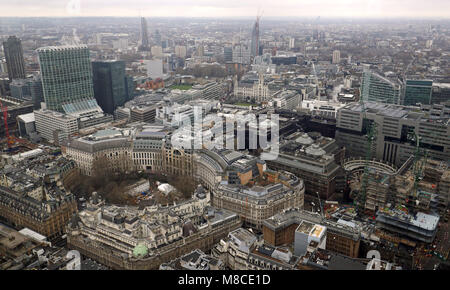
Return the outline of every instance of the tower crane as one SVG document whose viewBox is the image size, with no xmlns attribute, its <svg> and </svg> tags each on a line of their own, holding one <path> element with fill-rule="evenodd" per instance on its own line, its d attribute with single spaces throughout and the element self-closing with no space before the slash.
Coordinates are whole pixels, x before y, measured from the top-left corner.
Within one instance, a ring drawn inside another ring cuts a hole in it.
<svg viewBox="0 0 450 290">
<path fill-rule="evenodd" d="M 0 105 L 2 113 L 3 113 L 3 117 L 5 129 L 5 135 L 7 139 L 7 142 L 9 149 L 11 146 L 14 142 L 14 138 L 10 136 L 9 131 L 7 119 L 8 119 L 8 112 L 6 104 L 5 106 L 0 100 Z"/>
<path fill-rule="evenodd" d="M 367 141 L 365 161 L 364 169 L 363 173 L 361 177 L 361 184 L 360 189 L 357 195 L 354 199 L 354 204 L 357 208 L 357 211 L 361 212 L 365 206 L 367 187 L 368 183 L 369 163 L 372 158 L 372 145 L 376 138 L 377 133 L 375 120 L 374 122 L 370 122 L 367 118 L 365 105 L 363 100 L 361 97 L 360 102 L 362 109 L 363 114 L 362 121 L 362 126 L 364 126 L 365 121 L 369 123 L 367 130 Z"/>
</svg>

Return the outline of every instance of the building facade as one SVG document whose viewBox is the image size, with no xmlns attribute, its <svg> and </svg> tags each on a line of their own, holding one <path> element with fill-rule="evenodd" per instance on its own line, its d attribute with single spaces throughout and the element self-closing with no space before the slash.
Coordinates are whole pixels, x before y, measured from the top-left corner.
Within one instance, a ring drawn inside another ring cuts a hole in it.
<svg viewBox="0 0 450 290">
<path fill-rule="evenodd" d="M 62 112 L 64 112 L 63 105 L 78 101 L 89 100 L 94 99 L 94 93 L 92 77 L 92 69 L 89 54 L 89 50 L 87 46 L 52 46 L 37 49 L 39 59 L 45 103 L 46 103 L 47 109 Z"/>
<path fill-rule="evenodd" d="M 25 79 L 26 76 L 25 71 L 25 67 L 23 54 L 23 50 L 21 40 L 14 36 L 9 36 L 7 40 L 3 42 L 4 54 L 5 54 L 6 62 L 8 73 L 9 81 L 12 81 L 14 79 Z"/>
</svg>

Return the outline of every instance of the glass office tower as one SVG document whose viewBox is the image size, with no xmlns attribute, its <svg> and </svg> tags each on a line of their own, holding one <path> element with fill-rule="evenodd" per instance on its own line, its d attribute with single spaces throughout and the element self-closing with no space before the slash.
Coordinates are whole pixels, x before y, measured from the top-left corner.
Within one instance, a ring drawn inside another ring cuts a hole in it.
<svg viewBox="0 0 450 290">
<path fill-rule="evenodd" d="M 41 73 L 44 98 L 47 108 L 55 111 L 64 112 L 62 105 L 84 100 L 89 100 L 94 99 L 91 62 L 89 56 L 89 50 L 87 46 L 54 46 L 39 48 L 38 53 Z"/>
<path fill-rule="evenodd" d="M 411 105 L 415 105 L 419 103 L 424 104 L 430 104 L 431 100 L 433 82 L 430 80 L 406 80 L 405 88 L 404 90 L 403 105 L 407 106 Z"/>
</svg>

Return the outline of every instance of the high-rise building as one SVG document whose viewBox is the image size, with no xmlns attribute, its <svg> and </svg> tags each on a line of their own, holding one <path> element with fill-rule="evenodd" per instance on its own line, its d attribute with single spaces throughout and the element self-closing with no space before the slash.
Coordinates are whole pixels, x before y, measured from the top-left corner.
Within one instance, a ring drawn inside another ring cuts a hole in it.
<svg viewBox="0 0 450 290">
<path fill-rule="evenodd" d="M 96 61 L 92 62 L 94 90 L 94 94 L 97 101 L 103 111 L 109 114 L 113 114 L 115 109 L 119 106 L 123 106 L 128 98 L 127 93 L 125 69 L 125 65 L 124 61 L 119 61 L 116 60 L 112 61 Z"/>
<path fill-rule="evenodd" d="M 224 47 L 224 62 L 232 62 L 233 60 L 233 48 L 230 46 L 226 47 Z"/>
<path fill-rule="evenodd" d="M 160 46 L 152 46 L 151 49 L 151 53 L 153 57 L 162 58 L 163 54 L 162 47 Z"/>
<path fill-rule="evenodd" d="M 398 104 L 400 100 L 401 87 L 400 84 L 390 80 L 375 73 L 366 70 L 363 74 L 361 88 L 361 96 L 362 100 L 367 101 L 372 101 L 393 104 Z"/>
<path fill-rule="evenodd" d="M 186 46 L 176 46 L 175 48 L 175 52 L 176 56 L 182 58 L 186 58 L 187 52 Z"/>
<path fill-rule="evenodd" d="M 251 44 L 251 54 L 252 56 L 256 56 L 259 55 L 260 39 L 259 23 L 260 17 L 258 16 L 253 27 L 252 33 Z"/>
<path fill-rule="evenodd" d="M 333 64 L 337 64 L 340 63 L 340 52 L 339 50 L 335 50 L 334 52 L 333 50 L 332 58 L 332 62 Z"/>
<path fill-rule="evenodd" d="M 156 46 L 162 46 L 162 42 L 161 35 L 158 29 L 155 32 L 154 37 L 154 41 Z"/>
<path fill-rule="evenodd" d="M 295 47 L 295 38 L 293 37 L 292 36 L 289 40 L 289 48 L 292 49 Z"/>
<path fill-rule="evenodd" d="M 419 103 L 424 104 L 430 104 L 431 100 L 432 92 L 433 80 L 406 80 L 404 88 L 403 96 L 402 105 L 408 106 L 411 105 L 415 105 Z"/>
<path fill-rule="evenodd" d="M 143 17 L 141 17 L 141 46 L 138 48 L 142 51 L 149 51 L 150 49 L 150 47 L 148 37 L 148 27 L 146 19 Z"/>
<path fill-rule="evenodd" d="M 87 46 L 82 45 L 80 46 L 54 46 L 39 48 L 38 51 L 44 97 L 47 109 L 62 112 L 64 113 L 63 106 L 74 102 L 94 99 L 94 92 L 93 88 L 91 63 L 89 55 L 89 50 Z"/>
<path fill-rule="evenodd" d="M 25 79 L 25 67 L 24 63 L 23 50 L 20 39 L 15 36 L 10 36 L 7 40 L 3 42 L 4 53 L 5 55 L 6 61 L 9 80 L 11 81 L 14 79 Z"/>
</svg>

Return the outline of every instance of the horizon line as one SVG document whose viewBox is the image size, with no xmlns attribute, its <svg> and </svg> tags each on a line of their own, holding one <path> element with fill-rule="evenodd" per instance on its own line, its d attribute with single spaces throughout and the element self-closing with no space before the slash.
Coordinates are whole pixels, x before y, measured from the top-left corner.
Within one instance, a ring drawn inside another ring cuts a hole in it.
<svg viewBox="0 0 450 290">
<path fill-rule="evenodd" d="M 188 16 L 128 16 L 106 15 L 73 15 L 51 16 L 12 16 L 10 15 L 6 16 L 0 15 L 0 18 L 142 18 L 140 17 L 149 18 L 172 18 L 195 19 L 233 19 L 240 18 L 244 19 L 249 18 L 253 19 L 255 16 Z M 317 16 L 265 16 L 264 19 L 317 19 L 317 17 L 320 17 L 321 20 L 326 19 L 368 19 L 372 20 L 395 19 L 422 20 L 450 20 L 450 16 L 424 16 L 420 17 L 410 16 L 346 16 L 322 16 Z"/>
</svg>

